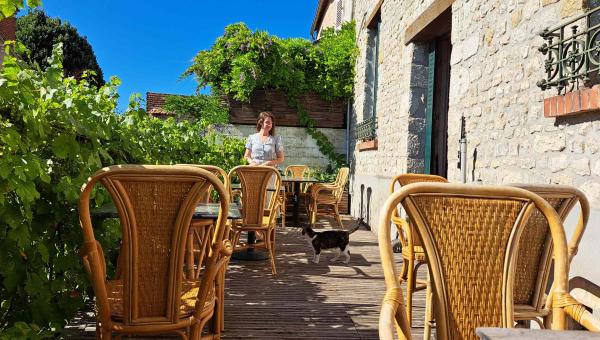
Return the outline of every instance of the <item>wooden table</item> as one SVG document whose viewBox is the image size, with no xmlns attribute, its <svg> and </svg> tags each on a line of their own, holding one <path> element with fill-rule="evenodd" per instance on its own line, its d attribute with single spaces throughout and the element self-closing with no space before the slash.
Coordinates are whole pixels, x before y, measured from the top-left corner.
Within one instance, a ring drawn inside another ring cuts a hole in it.
<svg viewBox="0 0 600 340">
<path fill-rule="evenodd" d="M 476 335 L 482 340 L 506 340 L 510 339 L 525 340 L 560 339 L 579 340 L 596 339 L 600 339 L 600 333 L 596 333 L 585 331 L 564 331 L 542 330 L 535 329 L 509 328 L 482 328 L 476 328 Z"/>
<path fill-rule="evenodd" d="M 197 205 L 192 219 L 217 219 L 220 207 L 220 203 L 201 203 Z M 119 218 L 118 212 L 114 204 L 110 203 L 98 208 L 91 209 L 90 215 L 95 220 L 102 220 L 108 218 Z M 241 214 L 240 209 L 236 203 L 230 203 L 227 219 L 241 219 Z"/>
<path fill-rule="evenodd" d="M 299 206 L 300 184 L 303 183 L 314 183 L 319 181 L 314 178 L 301 178 L 290 176 L 282 176 L 281 179 L 283 183 L 293 183 L 294 187 L 293 194 L 293 221 L 296 226 L 300 226 L 299 223 L 298 212 L 299 214 Z"/>
</svg>

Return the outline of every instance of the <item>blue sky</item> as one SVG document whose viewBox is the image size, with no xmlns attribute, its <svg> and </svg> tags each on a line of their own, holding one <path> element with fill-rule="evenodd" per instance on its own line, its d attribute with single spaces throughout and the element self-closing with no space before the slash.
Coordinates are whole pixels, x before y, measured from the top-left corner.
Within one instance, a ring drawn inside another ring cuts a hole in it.
<svg viewBox="0 0 600 340">
<path fill-rule="evenodd" d="M 66 20 L 76 27 L 79 33 L 87 37 L 94 50 L 106 81 L 111 76 L 118 76 L 122 82 L 119 91 L 119 112 L 127 107 L 129 96 L 136 91 L 145 98 L 146 91 L 181 94 L 193 94 L 197 88 L 194 79 L 178 80 L 182 72 L 191 64 L 191 60 L 198 51 L 210 48 L 215 39 L 222 34 L 225 26 L 232 23 L 245 22 L 252 30 L 259 29 L 281 37 L 299 37 L 310 38 L 310 28 L 318 0 L 252 0 L 206 1 L 202 0 L 172 1 L 146 0 L 142 1 L 112 0 L 43 0 L 43 8 L 48 15 Z"/>
</svg>

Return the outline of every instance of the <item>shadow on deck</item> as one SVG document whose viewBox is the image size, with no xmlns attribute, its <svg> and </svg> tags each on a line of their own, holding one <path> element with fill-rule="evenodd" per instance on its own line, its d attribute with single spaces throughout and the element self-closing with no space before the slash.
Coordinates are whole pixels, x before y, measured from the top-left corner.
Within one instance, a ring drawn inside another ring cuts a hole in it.
<svg viewBox="0 0 600 340">
<path fill-rule="evenodd" d="M 312 250 L 301 234 L 301 228 L 287 226 L 277 230 L 277 276 L 272 276 L 269 261 L 231 261 L 226 280 L 225 317 L 225 332 L 221 335 L 225 339 L 323 339 L 378 339 L 378 319 L 385 288 L 376 235 L 370 231 L 361 228 L 350 236 L 351 261 L 347 266 L 344 262 L 329 263 L 334 251 L 322 251 L 320 264 L 311 263 Z M 89 311 L 82 311 L 79 317 L 73 320 L 64 333 L 65 338 L 94 338 L 94 319 Z M 424 307 L 424 290 L 414 294 L 413 337 L 422 339 Z M 326 217 L 319 220 L 317 227 L 322 230 L 337 226 L 333 220 Z M 343 216 L 345 230 L 356 226 L 357 222 L 348 216 Z M 397 254 L 399 263 L 402 258 Z"/>
</svg>

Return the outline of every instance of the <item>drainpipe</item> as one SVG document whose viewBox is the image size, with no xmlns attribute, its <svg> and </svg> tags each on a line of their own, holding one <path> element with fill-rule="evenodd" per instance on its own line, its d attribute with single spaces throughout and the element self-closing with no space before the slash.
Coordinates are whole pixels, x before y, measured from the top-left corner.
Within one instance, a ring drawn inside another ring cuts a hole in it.
<svg viewBox="0 0 600 340">
<path fill-rule="evenodd" d="M 461 170 L 461 179 L 462 183 L 466 183 L 467 179 L 467 141 L 465 129 L 465 119 L 464 114 L 461 118 L 461 132 L 459 144 L 460 145 L 459 158 L 459 166 Z"/>
<path fill-rule="evenodd" d="M 350 141 L 349 139 L 350 135 L 350 111 L 351 109 L 350 100 L 348 100 L 347 103 L 346 123 L 347 127 L 346 128 L 346 164 L 349 165 L 349 159 Z"/>
</svg>

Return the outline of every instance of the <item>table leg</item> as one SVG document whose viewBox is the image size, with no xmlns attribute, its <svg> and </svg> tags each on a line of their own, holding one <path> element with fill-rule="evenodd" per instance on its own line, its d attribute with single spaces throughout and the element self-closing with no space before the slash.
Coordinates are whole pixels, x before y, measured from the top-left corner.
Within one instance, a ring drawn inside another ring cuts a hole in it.
<svg viewBox="0 0 600 340">
<path fill-rule="evenodd" d="M 248 248 L 244 250 L 234 252 L 230 258 L 237 260 L 252 261 L 256 261 L 265 260 L 269 258 L 268 252 L 261 249 Z M 249 231 L 247 241 L 249 245 L 256 243 L 256 233 L 253 231 Z"/>
<path fill-rule="evenodd" d="M 300 186 L 300 182 L 294 182 L 293 204 L 293 216 L 294 222 L 297 226 L 299 223 L 299 200 Z"/>
</svg>

